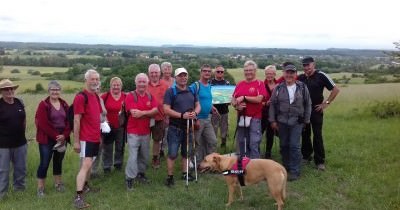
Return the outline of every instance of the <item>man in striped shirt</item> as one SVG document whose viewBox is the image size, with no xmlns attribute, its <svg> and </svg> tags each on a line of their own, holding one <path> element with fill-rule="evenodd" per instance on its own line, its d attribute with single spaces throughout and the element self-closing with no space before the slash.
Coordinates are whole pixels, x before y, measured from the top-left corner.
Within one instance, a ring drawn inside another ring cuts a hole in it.
<svg viewBox="0 0 400 210">
<path fill-rule="evenodd" d="M 302 61 L 304 72 L 304 74 L 299 75 L 298 80 L 303 82 L 307 85 L 310 95 L 312 103 L 312 109 L 310 123 L 306 125 L 302 135 L 302 150 L 303 159 L 307 161 L 311 161 L 312 157 L 311 156 L 314 151 L 314 161 L 316 165 L 318 170 L 325 171 L 325 154 L 322 135 L 323 115 L 324 110 L 330 105 L 335 98 L 339 92 L 338 88 L 329 76 L 323 72 L 315 68 L 315 60 L 311 57 L 305 57 Z M 328 89 L 330 93 L 327 99 L 325 101 L 323 94 L 324 88 Z M 313 132 L 313 142 L 311 142 L 311 127 Z"/>
</svg>

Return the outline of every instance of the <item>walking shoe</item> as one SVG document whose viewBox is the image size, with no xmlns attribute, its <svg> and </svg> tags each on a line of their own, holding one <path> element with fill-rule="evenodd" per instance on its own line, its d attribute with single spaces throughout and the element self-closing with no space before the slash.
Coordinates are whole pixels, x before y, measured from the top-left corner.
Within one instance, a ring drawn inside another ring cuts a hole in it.
<svg viewBox="0 0 400 210">
<path fill-rule="evenodd" d="M 302 165 L 307 165 L 311 163 L 311 158 L 306 158 L 308 159 L 302 159 Z"/>
<path fill-rule="evenodd" d="M 150 182 L 147 177 L 146 177 L 144 173 L 138 173 L 137 177 L 136 178 L 137 181 L 143 184 L 149 184 Z"/>
<path fill-rule="evenodd" d="M 288 177 L 288 181 L 295 181 L 299 179 L 299 176 L 294 174 L 289 173 Z"/>
<path fill-rule="evenodd" d="M 100 190 L 101 189 L 97 188 L 87 185 L 86 184 L 83 188 L 83 192 L 86 194 L 90 192 L 91 193 L 96 193 L 100 191 Z"/>
<path fill-rule="evenodd" d="M 324 171 L 326 170 L 326 168 L 324 164 L 318 164 L 317 166 L 317 170 Z"/>
<path fill-rule="evenodd" d="M 175 183 L 174 182 L 174 178 L 172 177 L 167 177 L 165 184 L 167 187 L 172 187 Z"/>
<path fill-rule="evenodd" d="M 157 156 L 157 158 L 153 158 L 152 162 L 152 166 L 155 170 L 156 169 L 160 168 L 160 160 Z"/>
<path fill-rule="evenodd" d="M 128 191 L 132 191 L 134 187 L 133 183 L 134 179 L 128 178 L 126 180 L 126 186 Z"/>
<path fill-rule="evenodd" d="M 64 192 L 65 191 L 65 187 L 63 183 L 57 183 L 59 184 L 55 184 L 55 188 L 57 192 Z"/>
<path fill-rule="evenodd" d="M 80 195 L 76 195 L 74 202 L 75 209 L 76 208 L 81 209 L 90 207 L 90 205 L 84 201 L 83 197 Z"/>
<path fill-rule="evenodd" d="M 39 188 L 37 190 L 37 195 L 39 198 L 43 198 L 45 196 L 44 189 L 43 187 Z"/>
<path fill-rule="evenodd" d="M 187 175 L 188 177 L 188 181 L 194 181 L 195 179 L 189 172 L 188 176 L 187 173 L 183 173 L 182 175 L 182 179 L 185 180 L 186 180 Z"/>
</svg>

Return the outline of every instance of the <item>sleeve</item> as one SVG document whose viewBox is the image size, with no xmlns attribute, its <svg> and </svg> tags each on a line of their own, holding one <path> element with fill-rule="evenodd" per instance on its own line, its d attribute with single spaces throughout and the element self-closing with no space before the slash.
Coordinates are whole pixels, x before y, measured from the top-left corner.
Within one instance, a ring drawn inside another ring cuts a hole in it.
<svg viewBox="0 0 400 210">
<path fill-rule="evenodd" d="M 325 73 L 321 71 L 320 72 L 321 78 L 325 87 L 330 91 L 335 87 L 335 84 L 331 78 Z"/>
<path fill-rule="evenodd" d="M 275 110 L 276 98 L 276 92 L 278 88 L 276 87 L 275 87 L 272 93 L 272 95 L 270 99 L 271 103 L 269 107 L 268 115 L 268 119 L 271 123 L 276 121 L 275 117 L 276 113 L 277 110 Z"/>
<path fill-rule="evenodd" d="M 164 96 L 164 98 L 163 103 L 169 105 L 171 105 L 172 101 L 171 99 L 172 93 L 172 91 L 173 93 L 172 88 L 168 88 L 165 93 Z"/>
<path fill-rule="evenodd" d="M 57 131 L 54 128 L 48 118 L 48 110 L 46 105 L 44 101 L 41 101 L 37 109 L 36 114 L 36 119 L 35 121 L 37 129 L 42 131 L 48 136 L 53 139 L 55 139 L 57 135 L 59 135 Z"/>
<path fill-rule="evenodd" d="M 306 85 L 304 83 L 303 89 L 304 87 L 305 95 L 303 100 L 305 100 L 304 115 L 304 122 L 306 123 L 310 123 L 311 112 L 312 108 L 312 104 L 310 96 L 309 91 Z"/>
<path fill-rule="evenodd" d="M 240 88 L 242 83 L 240 81 L 236 86 L 232 95 L 233 98 L 237 98 L 238 96 L 238 92 Z"/>
<path fill-rule="evenodd" d="M 262 95 L 264 99 L 270 98 L 269 97 L 269 95 L 267 91 L 266 90 L 264 83 L 261 81 L 259 81 L 259 91 L 258 95 Z"/>
<path fill-rule="evenodd" d="M 134 103 L 132 94 L 127 94 L 125 100 L 125 107 L 127 112 L 129 112 L 129 110 L 134 109 Z"/>
<path fill-rule="evenodd" d="M 153 96 L 155 95 L 151 95 L 151 100 L 152 98 L 151 102 L 151 105 L 152 109 L 155 108 L 159 109 L 158 108 L 158 103 L 155 97 Z"/>
<path fill-rule="evenodd" d="M 74 115 L 77 114 L 81 114 L 85 113 L 85 99 L 83 95 L 84 94 L 77 94 L 74 99 L 73 103 Z"/>
</svg>

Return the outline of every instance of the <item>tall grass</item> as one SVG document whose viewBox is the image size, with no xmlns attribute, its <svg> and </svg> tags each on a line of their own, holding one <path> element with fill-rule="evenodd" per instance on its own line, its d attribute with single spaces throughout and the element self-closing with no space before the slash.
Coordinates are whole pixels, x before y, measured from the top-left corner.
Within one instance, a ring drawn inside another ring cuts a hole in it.
<svg viewBox="0 0 400 210">
<path fill-rule="evenodd" d="M 346 87 L 340 87 L 341 91 L 338 97 L 326 110 L 324 126 L 324 136 L 327 160 L 327 172 L 318 172 L 312 164 L 303 166 L 300 180 L 287 183 L 288 198 L 285 204 L 285 209 L 400 209 L 400 154 L 398 150 L 400 131 L 400 118 L 380 119 L 364 113 L 369 104 L 373 101 L 396 99 L 400 98 L 400 84 L 383 84 L 381 85 L 350 85 Z M 176 187 L 169 189 L 163 185 L 166 174 L 165 160 L 159 170 L 148 169 L 147 174 L 152 182 L 148 185 L 137 185 L 133 192 L 126 192 L 123 172 L 114 171 L 109 175 L 93 180 L 93 184 L 101 188 L 100 193 L 87 195 L 87 201 L 92 205 L 92 209 L 223 209 L 227 199 L 227 188 L 221 175 L 200 175 L 199 183 L 190 183 L 188 189 L 180 179 L 179 163 L 175 171 Z M 66 193 L 56 193 L 52 186 L 51 173 L 51 166 L 49 170 L 45 199 L 38 199 L 36 195 L 36 171 L 39 161 L 37 145 L 33 140 L 29 142 L 27 188 L 26 192 L 10 192 L 7 198 L 0 202 L 0 209 L 73 209 L 72 203 L 75 186 L 75 177 L 78 170 L 78 157 L 69 147 L 65 158 L 63 173 L 67 189 Z M 229 209 L 275 209 L 274 200 L 267 195 L 265 182 L 255 186 L 244 188 L 244 201 L 235 201 Z M 24 99 L 28 116 L 28 125 L 27 136 L 32 139 L 35 134 L 33 118 L 37 104 L 46 95 L 19 95 Z M 232 139 L 234 131 L 234 112 L 230 111 L 230 135 L 227 152 L 233 149 Z M 279 161 L 279 148 L 276 143 L 273 148 L 273 158 Z M 71 102 L 73 94 L 64 95 L 67 101 Z M 262 152 L 265 147 L 263 138 Z M 219 148 L 220 153 L 224 151 Z"/>
</svg>

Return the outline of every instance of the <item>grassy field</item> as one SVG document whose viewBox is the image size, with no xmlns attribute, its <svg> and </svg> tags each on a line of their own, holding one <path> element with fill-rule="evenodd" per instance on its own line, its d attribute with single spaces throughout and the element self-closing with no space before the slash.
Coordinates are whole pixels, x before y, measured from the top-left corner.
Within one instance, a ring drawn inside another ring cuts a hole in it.
<svg viewBox="0 0 400 210">
<path fill-rule="evenodd" d="M 396 118 L 388 119 L 377 119 L 368 112 L 368 107 L 376 101 L 387 100 L 400 100 L 400 84 L 365 85 L 340 86 L 341 91 L 338 97 L 327 110 L 325 117 L 324 135 L 327 160 L 327 172 L 320 172 L 315 170 L 313 165 L 303 165 L 301 180 L 294 182 L 289 182 L 287 187 L 288 195 L 285 205 L 285 209 L 304 209 L 308 210 L 317 209 L 400 209 L 400 154 L 398 150 L 400 131 L 400 119 Z M 93 185 L 101 188 L 100 193 L 87 195 L 87 201 L 92 205 L 92 209 L 204 209 L 226 209 L 224 205 L 227 200 L 227 188 L 221 175 L 200 175 L 199 183 L 191 183 L 187 190 L 183 181 L 179 180 L 180 175 L 178 165 L 176 169 L 176 186 L 172 189 L 165 187 L 163 183 L 166 176 L 165 159 L 159 170 L 148 169 L 147 174 L 152 181 L 150 185 L 137 185 L 133 192 L 125 191 L 124 172 L 114 171 L 109 175 L 93 180 Z M 65 157 L 63 169 L 65 183 L 67 189 L 65 193 L 56 193 L 52 184 L 51 165 L 48 174 L 49 178 L 46 187 L 46 198 L 38 199 L 36 195 L 36 171 L 39 161 L 37 145 L 35 141 L 29 141 L 27 188 L 25 192 L 10 192 L 6 198 L 0 202 L 0 210 L 23 209 L 73 209 L 72 202 L 75 191 L 75 177 L 78 170 L 78 156 L 69 147 Z M 229 209 L 275 209 L 274 200 L 266 195 L 266 184 L 262 183 L 256 186 L 244 188 L 244 201 L 235 201 Z M 33 139 L 35 135 L 34 114 L 39 101 L 46 95 L 17 95 L 25 101 L 28 116 L 27 121 L 28 128 L 26 134 L 29 139 Z M 231 110 L 230 119 L 230 136 L 227 152 L 231 152 L 233 147 L 232 140 L 234 129 L 235 113 Z M 273 158 L 279 161 L 279 150 L 276 143 L 273 148 Z M 68 102 L 72 101 L 73 94 L 64 95 Z M 263 139 L 262 152 L 265 147 Z M 232 73 L 240 73 L 228 70 Z"/>
</svg>

